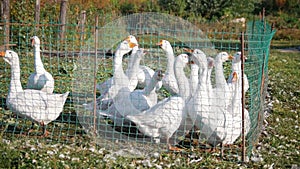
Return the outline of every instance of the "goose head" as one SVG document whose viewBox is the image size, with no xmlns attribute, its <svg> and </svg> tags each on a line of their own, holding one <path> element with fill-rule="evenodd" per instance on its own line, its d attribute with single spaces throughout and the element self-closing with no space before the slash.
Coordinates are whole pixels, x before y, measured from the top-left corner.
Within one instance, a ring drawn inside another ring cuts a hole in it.
<svg viewBox="0 0 300 169">
<path fill-rule="evenodd" d="M 131 35 L 129 35 L 125 40 L 129 42 L 129 43 L 133 43 L 137 45 L 135 46 L 138 46 L 138 42 L 135 36 Z"/>
<path fill-rule="evenodd" d="M 160 70 L 155 71 L 154 77 L 155 76 L 157 81 L 161 81 L 163 79 L 164 75 L 163 71 L 159 69 Z"/>
<path fill-rule="evenodd" d="M 141 57 L 145 56 L 146 52 L 147 54 L 146 50 L 142 49 L 144 48 L 139 48 L 136 52 L 137 58 L 143 58 Z"/>
<path fill-rule="evenodd" d="M 4 60 L 11 65 L 18 60 L 18 54 L 15 52 L 11 50 L 6 50 L 6 52 L 0 52 L 0 57 L 3 57 Z"/>
<path fill-rule="evenodd" d="M 40 39 L 36 36 L 34 36 L 30 38 L 31 42 L 31 44 L 34 48 L 35 45 L 40 45 Z"/>
<path fill-rule="evenodd" d="M 137 46 L 139 46 L 138 43 L 138 42 L 135 36 L 131 35 L 129 35 L 125 40 L 132 44 L 134 44 L 132 49 L 136 51 L 137 51 L 139 47 Z"/>
<path fill-rule="evenodd" d="M 235 63 L 237 63 L 241 61 L 241 52 L 237 52 L 233 55 L 232 60 L 232 62 Z"/>
<path fill-rule="evenodd" d="M 191 57 L 188 64 L 190 65 L 192 72 L 190 73 L 194 72 L 197 73 L 199 68 L 199 67 Z"/>
<path fill-rule="evenodd" d="M 189 56 L 186 54 L 181 54 L 177 56 L 176 60 L 175 64 L 176 62 L 176 67 L 180 67 L 184 68 L 189 62 Z"/>
<path fill-rule="evenodd" d="M 126 39 L 120 43 L 118 47 L 118 50 L 123 51 L 121 52 L 127 53 L 131 51 L 136 45 L 137 47 L 137 44 L 130 41 L 131 40 Z"/>
<path fill-rule="evenodd" d="M 225 62 L 232 58 L 232 56 L 231 56 L 226 52 L 222 52 L 218 53 L 218 54 L 219 55 L 215 56 L 223 62 Z"/>
<path fill-rule="evenodd" d="M 240 52 L 236 52 L 231 58 L 233 63 L 237 63 L 241 61 L 241 52 L 239 51 Z M 247 57 L 244 56 L 246 61 Z"/>
<path fill-rule="evenodd" d="M 183 49 L 187 52 L 192 53 L 192 56 L 191 61 L 192 59 L 195 63 L 196 64 L 199 66 L 203 67 L 207 67 L 207 60 L 206 55 L 202 50 L 198 49 L 185 49 L 187 48 Z"/>
<path fill-rule="evenodd" d="M 169 41 L 165 40 L 161 40 L 160 42 L 156 44 L 156 45 L 160 46 L 163 50 L 169 52 L 173 52 L 172 46 L 171 45 Z"/>
<path fill-rule="evenodd" d="M 214 64 L 214 59 L 211 57 L 207 57 L 208 67 L 208 69 L 212 69 L 213 68 L 215 63 Z"/>
</svg>

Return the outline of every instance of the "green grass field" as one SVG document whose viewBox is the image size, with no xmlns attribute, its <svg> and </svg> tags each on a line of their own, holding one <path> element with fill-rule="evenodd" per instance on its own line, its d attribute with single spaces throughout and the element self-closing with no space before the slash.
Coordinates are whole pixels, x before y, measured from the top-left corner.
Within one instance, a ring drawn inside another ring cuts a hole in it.
<svg viewBox="0 0 300 169">
<path fill-rule="evenodd" d="M 268 104 L 272 104 L 272 108 L 265 120 L 266 125 L 258 143 L 253 151 L 253 155 L 246 164 L 242 164 L 227 159 L 221 160 L 218 154 L 208 153 L 194 149 L 184 153 L 162 152 L 152 152 L 148 154 L 142 154 L 130 155 L 130 148 L 122 153 L 125 156 L 120 156 L 106 148 L 98 146 L 89 140 L 89 136 L 77 134 L 73 133 L 72 138 L 68 140 L 68 143 L 57 142 L 50 139 L 40 139 L 36 137 L 29 137 L 15 136 L 11 138 L 1 130 L 0 141 L 0 168 L 93 168 L 136 168 L 139 166 L 141 168 L 267 168 L 271 167 L 276 168 L 289 168 L 296 165 L 300 168 L 299 112 L 300 106 L 300 98 L 299 81 L 300 75 L 298 69 L 300 65 L 300 53 L 283 53 L 276 50 L 271 50 L 269 61 L 269 74 L 268 91 L 270 95 Z M 67 84 L 59 84 L 64 87 Z M 68 124 L 62 124 L 69 128 Z M 63 73 L 58 71 L 57 74 Z M 6 77 L 1 75 L 3 79 Z M 3 128 L 8 126 L 2 126 Z"/>
</svg>

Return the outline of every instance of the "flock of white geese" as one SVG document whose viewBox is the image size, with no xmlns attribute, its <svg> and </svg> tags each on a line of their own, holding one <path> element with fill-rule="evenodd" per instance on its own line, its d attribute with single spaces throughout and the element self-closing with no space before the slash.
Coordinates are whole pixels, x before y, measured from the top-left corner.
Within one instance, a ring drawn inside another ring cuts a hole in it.
<svg viewBox="0 0 300 169">
<path fill-rule="evenodd" d="M 161 139 L 166 139 L 169 150 L 177 150 L 179 149 L 170 145 L 169 140 L 177 130 L 187 130 L 183 133 L 187 133 L 192 126 L 200 129 L 201 134 L 199 139 L 206 140 L 210 145 L 227 144 L 233 144 L 235 140 L 239 137 L 242 131 L 242 104 L 241 99 L 242 95 L 241 52 L 236 52 L 233 57 L 226 52 L 219 52 L 215 58 L 207 57 L 204 52 L 198 49 L 185 49 L 186 53 L 182 53 L 175 57 L 173 49 L 170 43 L 166 40 L 162 40 L 156 44 L 163 49 L 167 58 L 167 67 L 165 71 L 159 70 L 155 71 L 144 65 L 140 65 L 140 61 L 147 53 L 145 49 L 139 47 L 138 42 L 134 36 L 130 35 L 125 40 L 120 43 L 115 52 L 113 63 L 113 76 L 109 79 L 97 85 L 97 89 L 100 91 L 101 95 L 97 98 L 96 103 L 92 102 L 84 105 L 87 110 L 94 111 L 94 104 L 96 104 L 96 114 L 110 118 L 114 121 L 114 125 L 122 126 L 122 121 L 125 119 L 134 123 L 140 132 L 159 141 Z M 226 80 L 223 70 L 223 63 L 228 60 L 232 60 L 231 76 Z M 172 95 L 158 102 L 157 95 L 157 91 L 163 86 Z M 248 111 L 245 108 L 245 134 L 250 130 L 250 119 Z M 128 63 L 127 69 L 124 71 L 122 64 L 123 56 L 131 52 Z M 244 89 L 245 93 L 249 88 L 247 77 L 244 73 Z M 211 83 L 211 74 L 214 67 L 215 71 L 215 88 Z M 187 77 L 184 68 L 189 65 L 191 69 L 189 77 Z"/>
<path fill-rule="evenodd" d="M 170 145 L 169 140 L 177 130 L 185 130 L 186 134 L 191 127 L 197 127 L 201 133 L 199 139 L 206 140 L 210 145 L 225 144 L 233 144 L 237 138 L 241 135 L 242 129 L 242 76 L 244 79 L 244 89 L 245 93 L 249 88 L 247 77 L 245 74 L 241 75 L 241 52 L 236 52 L 233 57 L 226 52 L 219 52 L 215 58 L 207 57 L 205 53 L 198 49 L 186 49 L 186 53 L 182 53 L 175 57 L 171 44 L 166 40 L 162 40 L 156 44 L 163 49 L 168 60 L 165 72 L 161 70 L 154 70 L 144 65 L 140 65 L 140 61 L 148 52 L 144 49 L 139 47 L 138 40 L 131 34 L 119 44 L 115 52 L 113 62 L 113 76 L 97 86 L 101 94 L 97 99 L 97 103 L 91 102 L 84 105 L 85 109 L 93 112 L 95 103 L 97 115 L 108 117 L 114 120 L 114 124 L 122 126 L 122 120 L 115 120 L 123 118 L 136 124 L 138 130 L 144 134 L 157 140 L 166 139 L 169 150 L 177 150 L 179 149 Z M 34 49 L 35 63 L 35 72 L 30 75 L 26 89 L 22 88 L 20 80 L 20 70 L 18 54 L 16 52 L 9 50 L 0 54 L 6 62 L 11 65 L 11 80 L 6 102 L 7 107 L 20 116 L 25 117 L 42 126 L 44 135 L 50 134 L 46 131 L 45 125 L 56 119 L 62 111 L 69 92 L 62 94 L 53 94 L 54 80 L 51 74 L 45 70 L 40 56 L 40 42 L 39 37 L 35 36 L 31 38 Z M 223 70 L 223 63 L 231 59 L 232 64 L 230 77 L 226 80 Z M 172 95 L 158 102 L 157 92 L 163 86 Z M 250 117 L 248 111 L 244 108 L 245 116 L 245 134 L 250 130 Z M 126 70 L 123 69 L 123 55 L 131 52 Z M 211 83 L 211 74 L 214 67 L 215 73 L 215 87 Z M 184 70 L 186 66 L 190 66 L 190 74 L 188 78 Z"/>
</svg>

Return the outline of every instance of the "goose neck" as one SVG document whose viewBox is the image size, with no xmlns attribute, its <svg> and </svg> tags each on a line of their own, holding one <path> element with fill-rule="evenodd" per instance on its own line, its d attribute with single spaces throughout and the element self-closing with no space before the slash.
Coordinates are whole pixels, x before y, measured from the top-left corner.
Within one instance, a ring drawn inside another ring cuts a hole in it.
<svg viewBox="0 0 300 169">
<path fill-rule="evenodd" d="M 124 53 L 122 51 L 118 50 L 117 50 L 115 54 L 114 61 L 114 69 L 116 70 L 120 68 L 121 66 L 122 68 L 122 61 Z"/>
<path fill-rule="evenodd" d="M 224 76 L 223 67 L 223 63 L 220 58 L 217 57 L 216 60 L 215 64 L 216 84 L 217 87 L 223 85 L 227 84 L 226 83 L 226 80 Z"/>
<path fill-rule="evenodd" d="M 232 66 L 232 71 L 237 71 L 241 70 L 241 62 L 236 62 L 238 63 L 233 63 Z"/>
<path fill-rule="evenodd" d="M 212 69 L 208 69 L 207 71 L 207 75 L 206 80 L 207 78 L 207 84 L 210 85 L 211 85 L 211 77 Z"/>
<path fill-rule="evenodd" d="M 190 82 L 190 95 L 193 95 L 196 90 L 196 88 L 198 83 L 199 73 L 198 75 L 199 67 L 196 65 L 191 65 L 190 81 L 189 84 Z"/>
<path fill-rule="evenodd" d="M 166 51 L 166 55 L 168 60 L 167 65 L 167 72 L 171 73 L 169 74 L 174 74 L 174 69 L 173 69 L 175 57 L 174 56 L 173 50 L 168 50 L 170 51 Z"/>
<path fill-rule="evenodd" d="M 134 57 L 137 52 L 138 48 L 137 46 L 133 48 L 132 51 L 132 52 L 128 60 L 128 66 L 127 70 L 133 69 L 132 68 L 134 64 L 135 57 Z"/>
<path fill-rule="evenodd" d="M 23 90 L 22 87 L 20 79 L 20 71 L 19 60 L 17 59 L 12 63 L 11 68 L 11 73 L 10 90 L 10 94 L 19 92 Z"/>
<path fill-rule="evenodd" d="M 45 71 L 41 58 L 40 53 L 40 45 L 35 45 L 34 48 L 34 56 L 35 60 L 34 61 L 35 67 L 35 71 L 38 73 L 44 73 Z"/>
<path fill-rule="evenodd" d="M 144 95 L 149 96 L 147 95 L 151 95 L 149 94 L 154 91 L 155 87 L 158 82 L 157 77 L 156 79 L 155 74 L 151 79 L 149 83 L 145 86 L 144 91 L 143 90 Z"/>
<path fill-rule="evenodd" d="M 141 57 L 137 55 L 139 54 L 135 53 L 132 55 L 134 55 L 132 64 L 130 69 L 127 69 L 127 73 L 128 73 L 127 75 L 129 79 L 131 79 L 135 77 L 137 75 L 139 66 L 140 65 Z"/>
<path fill-rule="evenodd" d="M 123 56 L 125 53 L 119 50 L 117 50 L 115 54 L 114 61 L 114 71 L 113 76 L 116 81 L 116 83 L 119 83 L 124 84 L 122 83 L 125 79 L 125 77 L 127 77 L 124 72 L 122 65 L 122 62 Z M 120 81 L 120 82 L 118 81 L 119 79 Z"/>
<path fill-rule="evenodd" d="M 179 64 L 175 62 L 174 67 L 174 71 L 175 77 L 177 81 L 179 91 L 179 95 L 186 101 L 189 96 L 190 95 L 189 82 L 186 76 L 185 77 L 184 66 Z"/>
<path fill-rule="evenodd" d="M 231 110 L 234 114 L 235 116 L 237 112 L 238 114 L 239 112 L 239 110 L 237 109 L 241 108 L 241 92 L 239 82 L 237 81 L 238 82 L 234 82 L 233 87 L 234 85 L 234 89 L 232 102 L 232 106 L 229 107 L 233 109 Z"/>
</svg>

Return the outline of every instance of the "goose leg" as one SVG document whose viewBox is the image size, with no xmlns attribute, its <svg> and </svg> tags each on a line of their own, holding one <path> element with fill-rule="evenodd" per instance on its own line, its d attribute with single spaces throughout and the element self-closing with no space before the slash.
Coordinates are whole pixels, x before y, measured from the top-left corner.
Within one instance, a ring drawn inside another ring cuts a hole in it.
<svg viewBox="0 0 300 169">
<path fill-rule="evenodd" d="M 46 126 L 43 121 L 39 124 L 41 125 L 43 130 L 43 134 L 42 137 L 47 137 L 50 133 L 46 130 Z"/>
<path fill-rule="evenodd" d="M 169 142 L 169 138 L 167 138 L 167 140 L 168 150 L 173 151 L 183 151 L 183 149 L 181 148 L 175 147 L 177 146 L 172 146 Z"/>
<path fill-rule="evenodd" d="M 34 122 L 33 121 L 28 132 L 26 133 L 29 134 L 33 131 L 34 126 Z"/>
<path fill-rule="evenodd" d="M 220 143 L 221 150 L 220 155 L 221 158 L 223 158 L 224 154 L 224 147 L 223 143 Z"/>
</svg>

